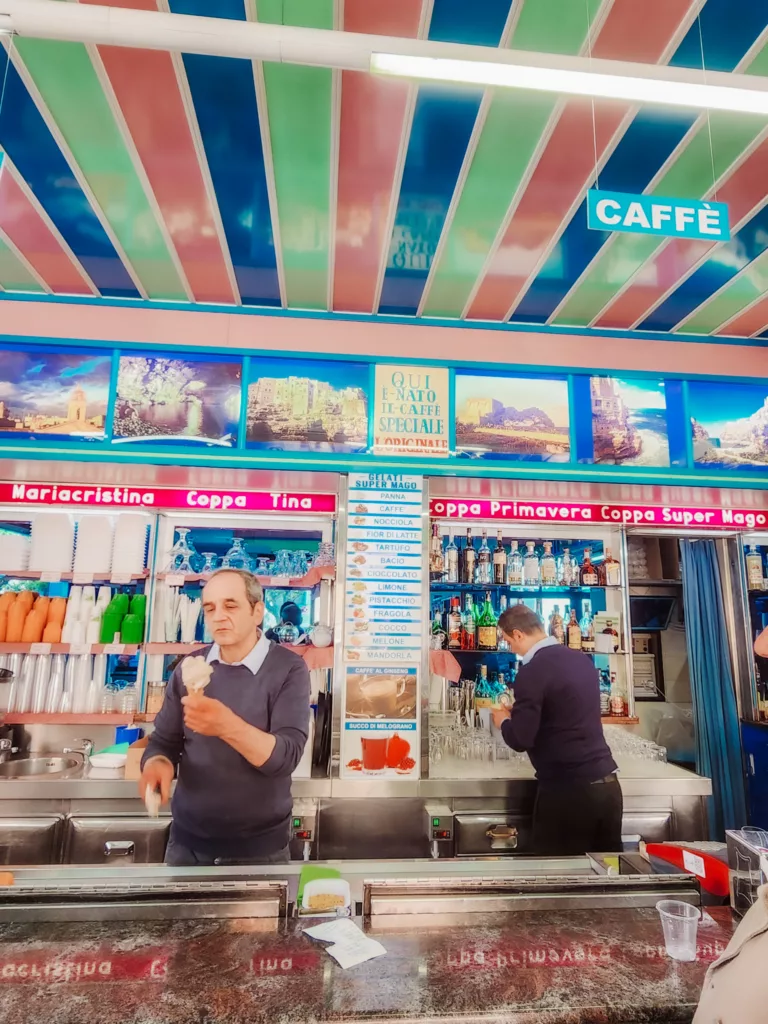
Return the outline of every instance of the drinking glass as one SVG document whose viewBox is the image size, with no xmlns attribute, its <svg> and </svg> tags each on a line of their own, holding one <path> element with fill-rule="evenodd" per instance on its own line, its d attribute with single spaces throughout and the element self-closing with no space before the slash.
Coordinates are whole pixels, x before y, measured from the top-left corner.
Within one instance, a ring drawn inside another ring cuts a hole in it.
<svg viewBox="0 0 768 1024">
<path fill-rule="evenodd" d="M 167 571 L 170 572 L 186 574 L 193 572 L 191 560 L 197 553 L 188 538 L 190 532 L 190 528 L 177 527 L 176 530 L 179 538 L 171 549 Z"/>
<path fill-rule="evenodd" d="M 696 944 L 698 923 L 700 919 L 699 908 L 678 900 L 662 900 L 656 904 L 661 919 L 667 955 L 673 959 L 685 962 L 695 961 L 697 951 Z"/>
<path fill-rule="evenodd" d="M 297 578 L 302 577 L 309 571 L 307 552 L 300 550 L 293 552 L 292 561 L 292 569 L 290 575 Z"/>
<path fill-rule="evenodd" d="M 268 558 L 264 556 L 259 556 L 256 568 L 256 575 L 261 576 L 269 576 L 272 572 L 272 564 Z"/>
<path fill-rule="evenodd" d="M 333 542 L 321 542 L 313 564 L 317 567 L 324 566 L 331 566 L 335 565 L 335 551 Z"/>
<path fill-rule="evenodd" d="M 199 572 L 204 575 L 213 573 L 216 569 L 217 555 L 213 552 L 203 552 L 202 554 L 205 560 Z"/>
<path fill-rule="evenodd" d="M 281 549 L 276 552 L 275 560 L 272 569 L 272 575 L 283 577 L 290 577 L 292 573 L 292 567 L 293 563 L 291 550 L 285 549 Z"/>
<path fill-rule="evenodd" d="M 232 545 L 225 555 L 222 562 L 222 567 L 227 568 L 250 571 L 252 563 L 244 547 L 244 543 L 242 538 L 234 538 Z"/>
</svg>

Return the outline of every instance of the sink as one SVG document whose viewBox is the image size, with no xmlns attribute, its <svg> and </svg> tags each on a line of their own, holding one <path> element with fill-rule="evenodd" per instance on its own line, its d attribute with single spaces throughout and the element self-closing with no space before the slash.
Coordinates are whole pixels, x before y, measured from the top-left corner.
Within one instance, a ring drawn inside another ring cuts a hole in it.
<svg viewBox="0 0 768 1024">
<path fill-rule="evenodd" d="M 0 779 L 14 779 L 35 777 L 56 778 L 69 778 L 82 771 L 83 763 L 82 758 L 74 756 L 39 756 L 35 757 L 8 761 L 0 763 Z"/>
</svg>

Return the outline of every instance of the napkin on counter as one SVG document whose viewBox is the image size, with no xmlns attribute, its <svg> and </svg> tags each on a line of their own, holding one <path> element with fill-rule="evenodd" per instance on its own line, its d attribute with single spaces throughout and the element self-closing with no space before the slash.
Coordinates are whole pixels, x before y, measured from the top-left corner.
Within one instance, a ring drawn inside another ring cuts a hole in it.
<svg viewBox="0 0 768 1024">
<path fill-rule="evenodd" d="M 325 949 L 337 962 L 344 969 L 385 954 L 386 950 L 382 944 L 375 940 L 368 938 L 356 924 L 346 917 L 305 929 L 304 933 L 314 939 L 334 943 Z"/>
</svg>

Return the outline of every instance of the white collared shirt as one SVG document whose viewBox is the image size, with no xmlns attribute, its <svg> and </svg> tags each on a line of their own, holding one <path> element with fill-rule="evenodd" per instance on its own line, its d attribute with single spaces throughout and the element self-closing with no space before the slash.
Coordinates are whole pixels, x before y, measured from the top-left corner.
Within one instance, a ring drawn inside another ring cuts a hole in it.
<svg viewBox="0 0 768 1024">
<path fill-rule="evenodd" d="M 546 647 L 561 643 L 556 637 L 546 637 L 532 646 L 525 655 L 520 658 L 520 660 L 523 665 L 527 665 L 538 651 Z"/>
<path fill-rule="evenodd" d="M 248 655 L 239 662 L 234 663 L 226 662 L 221 659 L 221 653 L 219 645 L 214 642 L 206 658 L 206 663 L 211 664 L 217 661 L 223 665 L 244 665 L 251 671 L 254 676 L 258 673 L 268 655 L 271 643 L 262 632 L 257 642 Z"/>
</svg>

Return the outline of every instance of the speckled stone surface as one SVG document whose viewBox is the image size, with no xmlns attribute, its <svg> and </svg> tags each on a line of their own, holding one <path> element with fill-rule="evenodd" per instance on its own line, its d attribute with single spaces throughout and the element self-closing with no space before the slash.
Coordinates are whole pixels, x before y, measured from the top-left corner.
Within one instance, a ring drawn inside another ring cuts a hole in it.
<svg viewBox="0 0 768 1024">
<path fill-rule="evenodd" d="M 284 926 L 258 921 L 8 925 L 0 927 L 0 1021 L 27 1024 L 304 1024 L 315 1022 L 435 1021 L 520 1024 L 677 1024 L 691 1021 L 707 965 L 723 950 L 735 926 L 728 909 L 710 910 L 699 931 L 698 962 L 684 965 L 665 958 L 659 921 L 655 910 L 512 913 L 486 920 L 474 915 L 439 924 L 429 917 L 416 917 L 370 930 L 386 947 L 388 955 L 344 971 L 294 923 Z"/>
</svg>

